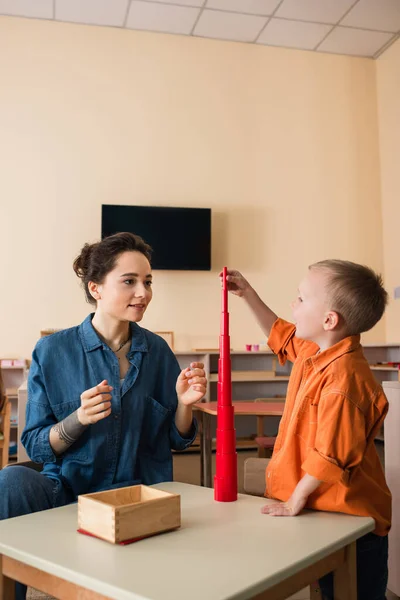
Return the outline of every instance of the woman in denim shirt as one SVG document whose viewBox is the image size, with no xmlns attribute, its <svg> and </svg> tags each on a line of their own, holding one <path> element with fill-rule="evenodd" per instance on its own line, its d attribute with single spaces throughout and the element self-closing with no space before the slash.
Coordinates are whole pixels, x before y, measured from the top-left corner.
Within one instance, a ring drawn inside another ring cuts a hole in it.
<svg viewBox="0 0 400 600">
<path fill-rule="evenodd" d="M 60 506 L 76 500 L 77 495 L 138 483 L 149 484 L 172 480 L 172 449 L 183 450 L 194 441 L 196 429 L 191 406 L 204 396 L 207 387 L 203 363 L 193 363 L 182 372 L 173 353 L 163 339 L 138 325 L 152 297 L 150 257 L 150 247 L 139 237 L 129 233 L 119 233 L 93 245 L 86 244 L 74 263 L 74 271 L 82 279 L 87 299 L 97 307 L 80 325 L 41 339 L 36 345 L 29 374 L 26 424 L 21 440 L 33 462 L 44 463 L 42 473 L 23 467 L 0 470 L 0 519 Z M 18 598 L 25 598 L 25 591 L 19 585 Z"/>
</svg>

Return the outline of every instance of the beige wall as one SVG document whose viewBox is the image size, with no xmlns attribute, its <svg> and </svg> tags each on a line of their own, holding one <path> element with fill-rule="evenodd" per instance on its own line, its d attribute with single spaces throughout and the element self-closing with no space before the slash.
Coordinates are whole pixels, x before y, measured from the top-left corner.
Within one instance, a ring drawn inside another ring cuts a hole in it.
<svg viewBox="0 0 400 600">
<path fill-rule="evenodd" d="M 101 203 L 109 203 L 212 207 L 213 211 L 213 271 L 200 273 L 156 272 L 154 299 L 142 324 L 153 330 L 174 330 L 178 349 L 218 346 L 220 294 L 217 272 L 224 264 L 243 270 L 275 310 L 290 318 L 289 304 L 308 263 L 328 257 L 348 258 L 383 269 L 375 69 L 371 60 L 215 41 L 2 17 L 0 21 L 0 143 L 1 251 L 2 263 L 0 356 L 29 355 L 41 328 L 70 326 L 81 321 L 89 311 L 70 264 L 84 242 L 99 238 Z M 232 344 L 236 350 L 263 337 L 237 298 L 231 300 Z M 384 341 L 383 322 L 365 339 Z"/>
<path fill-rule="evenodd" d="M 400 299 L 393 300 L 393 288 L 400 285 L 400 265 L 399 242 L 400 220 L 400 39 L 377 60 L 377 79 L 381 169 L 381 190 L 383 226 L 383 242 L 385 273 L 385 281 L 391 295 L 391 299 L 386 318 L 386 333 L 388 342 L 400 342 Z"/>
</svg>

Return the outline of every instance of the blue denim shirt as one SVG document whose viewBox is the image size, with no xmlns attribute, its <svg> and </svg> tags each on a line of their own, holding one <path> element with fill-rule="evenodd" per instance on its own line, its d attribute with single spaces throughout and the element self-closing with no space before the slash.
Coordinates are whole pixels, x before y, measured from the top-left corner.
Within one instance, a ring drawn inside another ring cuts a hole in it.
<svg viewBox="0 0 400 600">
<path fill-rule="evenodd" d="M 196 434 L 195 421 L 188 439 L 182 437 L 175 426 L 175 414 L 177 406 L 176 382 L 180 369 L 176 358 L 164 339 L 131 322 L 132 341 L 128 357 L 130 367 L 121 387 L 118 360 L 114 353 L 98 336 L 91 323 L 92 315 L 88 315 L 81 325 L 55 333 L 38 341 L 33 353 L 28 382 L 28 399 L 26 415 L 26 425 L 21 439 L 32 461 L 44 463 L 44 475 L 61 480 L 76 495 L 137 483 L 152 484 L 173 479 L 171 449 L 182 450 L 192 443 Z M 49 442 L 49 433 L 52 426 L 80 408 L 80 394 L 105 379 L 112 387 L 112 412 L 110 416 L 88 427 L 79 439 L 61 456 L 55 456 Z"/>
</svg>

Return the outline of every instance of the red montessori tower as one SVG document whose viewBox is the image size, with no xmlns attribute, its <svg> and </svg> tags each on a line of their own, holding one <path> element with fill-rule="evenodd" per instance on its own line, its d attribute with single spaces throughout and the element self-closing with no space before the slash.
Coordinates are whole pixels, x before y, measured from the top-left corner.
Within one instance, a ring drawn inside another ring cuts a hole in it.
<svg viewBox="0 0 400 600">
<path fill-rule="evenodd" d="M 225 502 L 237 501 L 237 467 L 236 434 L 234 426 L 234 409 L 232 405 L 231 380 L 230 340 L 229 331 L 228 294 L 226 279 L 227 268 L 223 267 L 222 303 L 220 333 L 220 356 L 218 364 L 217 430 L 216 435 L 216 473 L 214 479 L 214 497 L 216 501 Z"/>
</svg>

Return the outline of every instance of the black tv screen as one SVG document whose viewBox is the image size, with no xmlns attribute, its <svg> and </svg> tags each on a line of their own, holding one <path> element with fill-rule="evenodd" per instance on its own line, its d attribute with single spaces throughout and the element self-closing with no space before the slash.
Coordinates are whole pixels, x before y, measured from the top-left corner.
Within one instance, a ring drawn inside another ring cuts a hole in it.
<svg viewBox="0 0 400 600">
<path fill-rule="evenodd" d="M 129 231 L 142 237 L 153 248 L 152 261 L 152 268 L 162 270 L 211 270 L 211 208 L 190 208 L 114 205 L 102 205 L 102 238 L 123 231 Z"/>
</svg>

